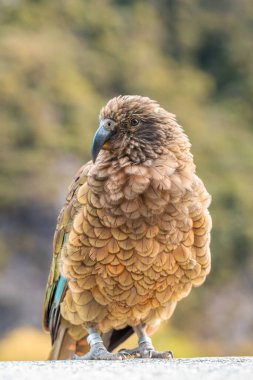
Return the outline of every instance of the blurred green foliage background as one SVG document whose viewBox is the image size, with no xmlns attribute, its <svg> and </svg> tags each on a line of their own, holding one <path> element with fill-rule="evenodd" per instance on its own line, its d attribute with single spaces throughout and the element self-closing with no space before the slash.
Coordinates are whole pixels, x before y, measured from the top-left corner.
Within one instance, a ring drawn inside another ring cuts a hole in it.
<svg viewBox="0 0 253 380">
<path fill-rule="evenodd" d="M 90 159 L 90 146 L 97 124 L 99 110 L 111 97 L 121 94 L 140 94 L 156 99 L 165 108 L 176 115 L 190 138 L 198 173 L 205 183 L 213 198 L 211 210 L 213 219 L 212 250 L 213 264 L 211 274 L 205 284 L 180 303 L 172 319 L 155 336 L 156 345 L 162 349 L 169 346 L 177 356 L 246 354 L 253 354 L 253 230 L 252 226 L 253 200 L 253 104 L 253 9 L 251 0 L 65 0 L 0 0 L 0 246 L 0 357 L 5 360 L 43 358 L 47 355 L 48 343 L 39 331 L 44 288 L 50 264 L 52 238 L 57 215 L 72 177 L 80 165 Z"/>
</svg>

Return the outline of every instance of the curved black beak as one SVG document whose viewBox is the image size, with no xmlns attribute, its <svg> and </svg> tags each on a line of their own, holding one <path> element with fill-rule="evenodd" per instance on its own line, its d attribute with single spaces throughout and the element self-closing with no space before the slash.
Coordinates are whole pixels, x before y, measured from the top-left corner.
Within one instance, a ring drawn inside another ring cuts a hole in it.
<svg viewBox="0 0 253 380">
<path fill-rule="evenodd" d="M 113 127 L 115 122 L 113 120 L 109 119 L 105 119 L 100 121 L 99 127 L 95 134 L 93 141 L 92 148 L 92 159 L 94 164 L 95 162 L 97 157 L 100 151 L 103 146 L 110 138 L 113 133 Z"/>
</svg>

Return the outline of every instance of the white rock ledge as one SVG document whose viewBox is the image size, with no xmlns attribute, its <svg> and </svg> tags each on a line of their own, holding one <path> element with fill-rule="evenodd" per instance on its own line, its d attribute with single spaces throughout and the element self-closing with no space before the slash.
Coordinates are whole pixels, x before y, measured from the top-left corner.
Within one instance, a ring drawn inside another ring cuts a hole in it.
<svg viewBox="0 0 253 380">
<path fill-rule="evenodd" d="M 214 357 L 210 358 L 175 359 L 170 361 L 144 359 L 139 359 L 120 361 L 84 361 L 18 362 L 0 362 L 0 380 L 95 380 L 99 379 L 106 380 L 146 380 L 155 379 L 160 380 L 164 379 L 169 380 L 232 380 L 249 380 L 253 379 L 253 357 Z"/>
</svg>

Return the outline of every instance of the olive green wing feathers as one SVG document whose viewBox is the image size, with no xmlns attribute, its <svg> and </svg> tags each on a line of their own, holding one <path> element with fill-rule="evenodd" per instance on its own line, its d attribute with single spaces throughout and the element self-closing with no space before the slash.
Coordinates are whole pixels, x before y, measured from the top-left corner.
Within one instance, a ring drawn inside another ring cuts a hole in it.
<svg viewBox="0 0 253 380">
<path fill-rule="evenodd" d="M 60 304 L 64 297 L 68 286 L 67 283 L 67 279 L 61 275 L 61 250 L 68 240 L 69 233 L 71 229 L 74 217 L 76 214 L 80 205 L 76 198 L 77 191 L 82 184 L 86 182 L 87 177 L 87 173 L 92 162 L 89 162 L 80 168 L 70 186 L 66 201 L 58 217 L 56 229 L 54 236 L 53 247 L 53 255 L 51 267 L 46 288 L 43 312 L 43 326 L 45 330 L 50 331 L 53 343 L 56 338 L 60 321 Z"/>
</svg>

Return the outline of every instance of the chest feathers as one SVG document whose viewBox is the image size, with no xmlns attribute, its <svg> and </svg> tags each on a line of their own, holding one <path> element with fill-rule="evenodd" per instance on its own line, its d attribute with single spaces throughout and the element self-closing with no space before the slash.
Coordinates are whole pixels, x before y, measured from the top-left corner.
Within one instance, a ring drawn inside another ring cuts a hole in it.
<svg viewBox="0 0 253 380">
<path fill-rule="evenodd" d="M 97 210 L 97 217 L 103 226 L 110 229 L 115 239 L 121 241 L 128 240 L 129 244 L 135 246 L 137 242 L 141 245 L 143 251 L 145 246 L 150 246 L 153 239 L 160 243 L 167 252 L 174 249 L 182 240 L 192 227 L 188 209 L 189 199 L 194 197 L 192 189 L 194 178 L 194 165 L 179 165 L 174 155 L 170 154 L 163 159 L 158 159 L 152 162 L 147 161 L 141 165 L 130 164 L 126 158 L 120 160 L 114 163 L 106 160 L 100 162 L 89 171 L 87 184 L 79 192 L 87 191 L 88 209 L 89 205 Z"/>
</svg>

